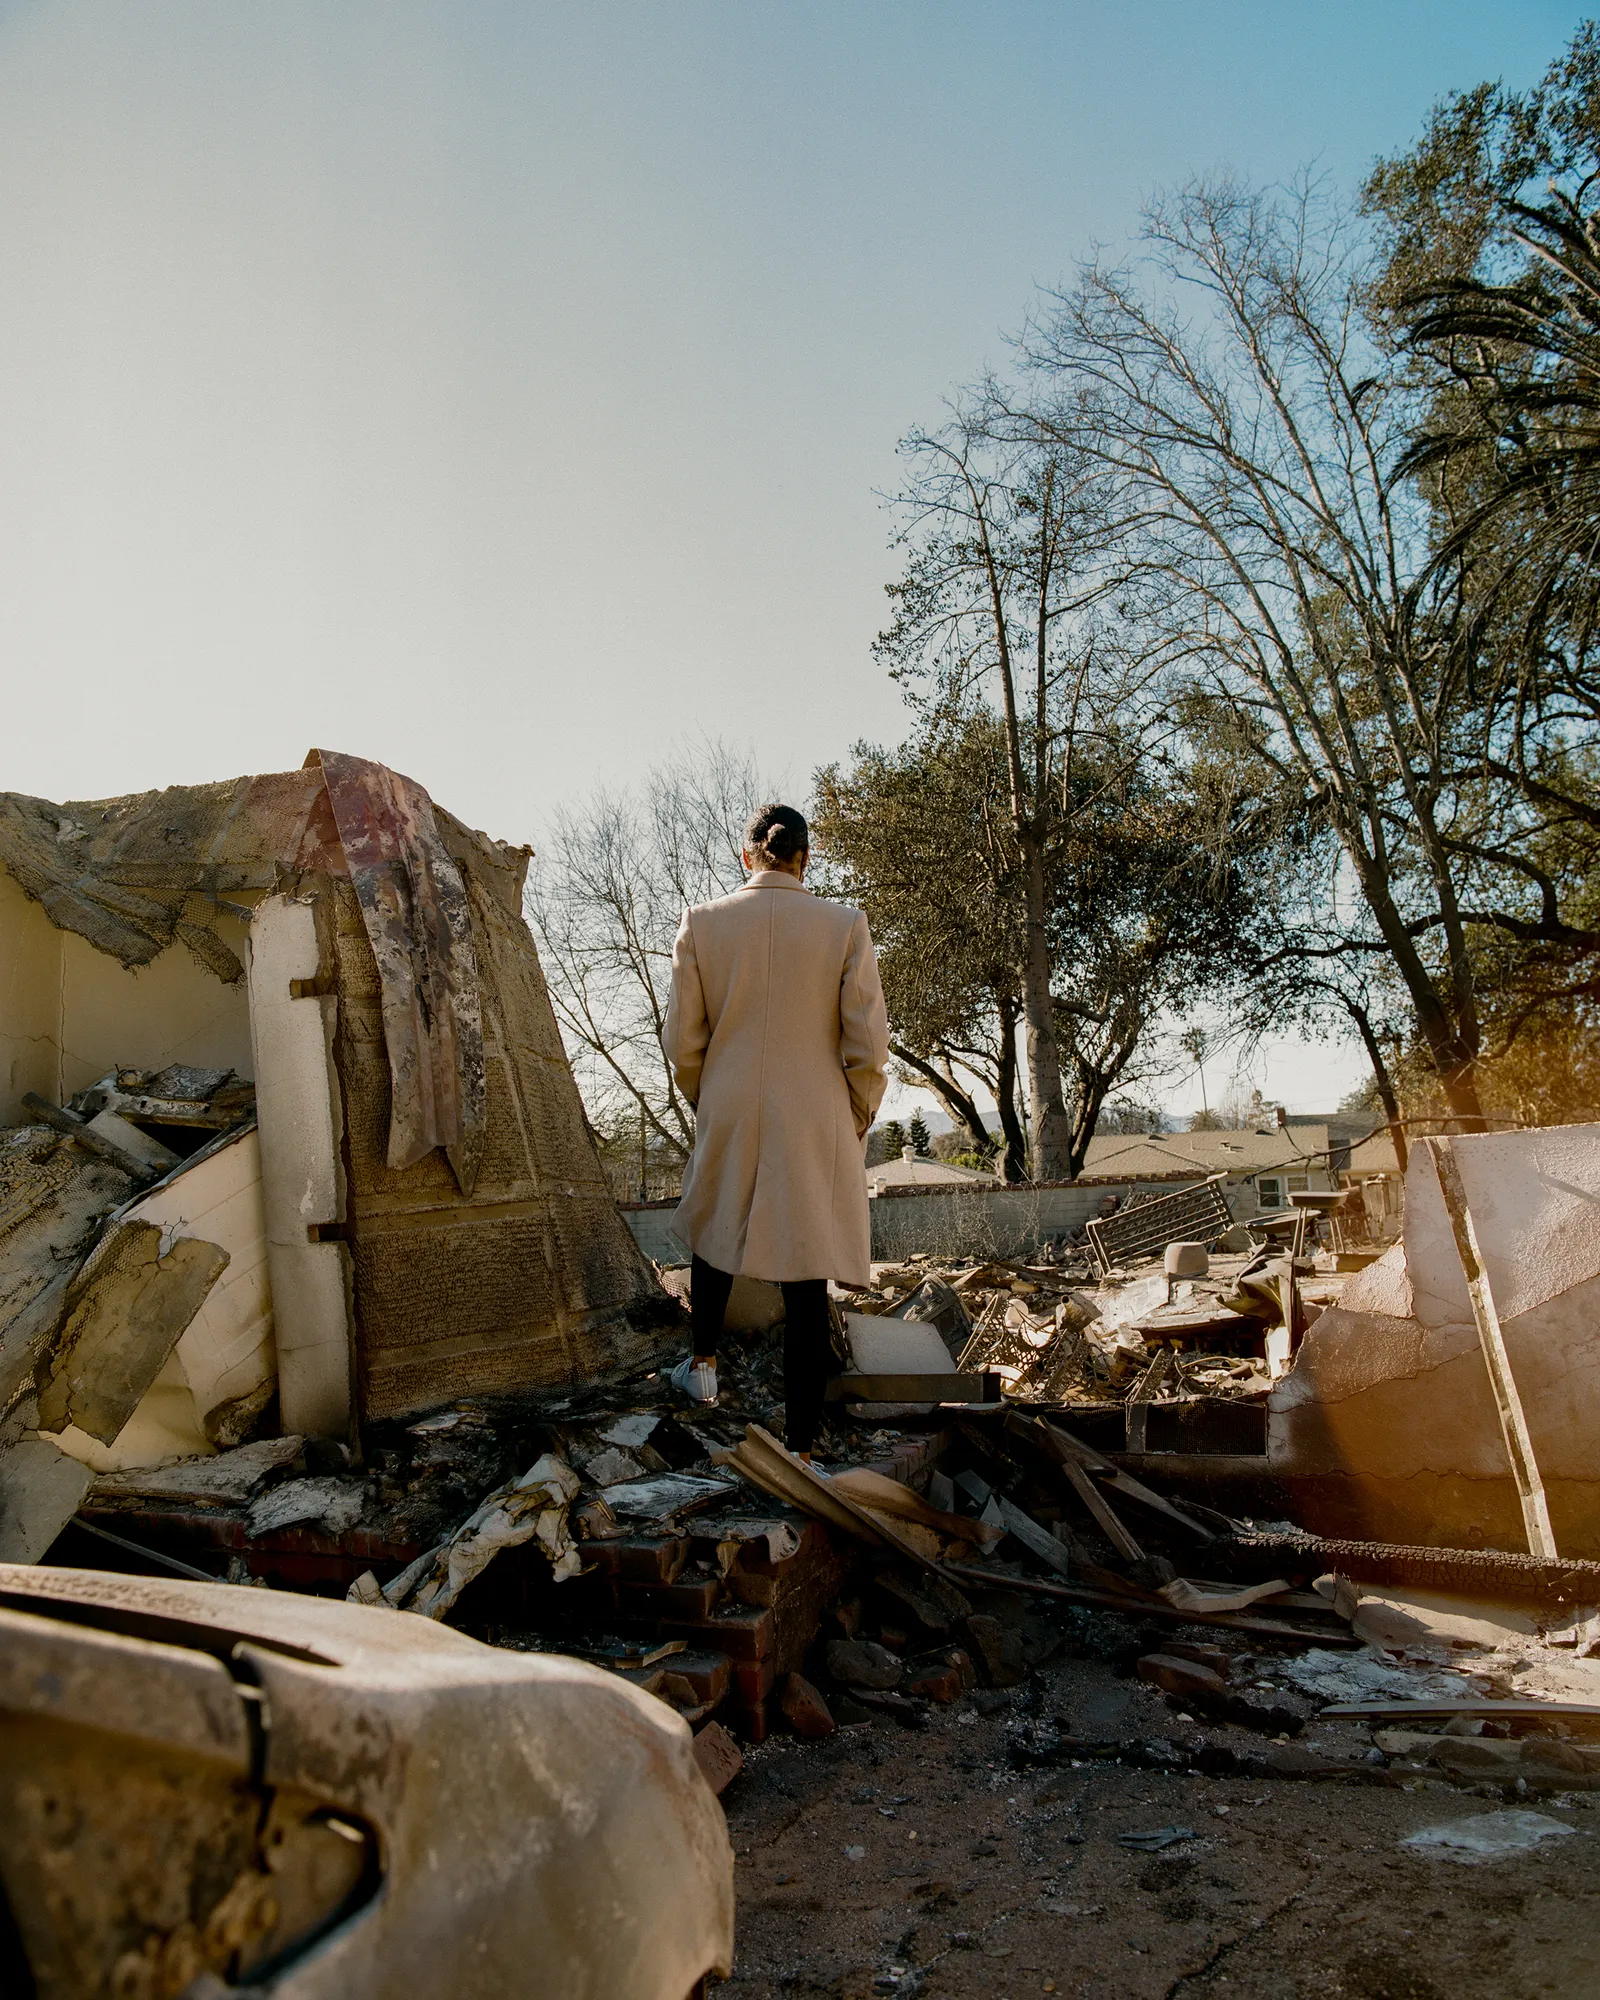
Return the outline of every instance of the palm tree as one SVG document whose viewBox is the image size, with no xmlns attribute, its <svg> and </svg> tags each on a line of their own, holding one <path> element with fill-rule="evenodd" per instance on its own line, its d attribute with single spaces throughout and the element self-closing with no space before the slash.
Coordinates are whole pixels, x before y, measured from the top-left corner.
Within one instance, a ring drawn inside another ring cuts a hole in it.
<svg viewBox="0 0 1600 2000">
<path fill-rule="evenodd" d="M 1420 474 L 1459 475 L 1445 498 L 1462 509 L 1439 545 L 1434 567 L 1475 555 L 1490 593 L 1514 585 L 1526 647 L 1547 641 L 1553 621 L 1561 623 L 1580 657 L 1587 651 L 1600 601 L 1596 586 L 1600 541 L 1600 207 L 1585 216 L 1582 206 L 1596 175 L 1572 195 L 1553 189 L 1546 205 L 1503 204 L 1509 238 L 1528 255 L 1528 268 L 1513 282 L 1494 284 L 1472 277 L 1448 280 L 1412 293 L 1404 303 L 1406 344 L 1443 364 L 1452 387 L 1437 399 L 1432 420 L 1394 469 L 1393 481 Z"/>
</svg>

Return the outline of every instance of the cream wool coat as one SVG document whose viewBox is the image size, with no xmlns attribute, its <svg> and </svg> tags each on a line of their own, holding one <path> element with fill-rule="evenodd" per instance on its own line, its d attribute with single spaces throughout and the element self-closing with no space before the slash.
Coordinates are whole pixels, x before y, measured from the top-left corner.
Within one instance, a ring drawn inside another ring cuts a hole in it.
<svg viewBox="0 0 1600 2000">
<path fill-rule="evenodd" d="M 776 1281 L 828 1278 L 863 1286 L 869 1279 L 870 1235 L 863 1141 L 885 1090 L 889 1048 L 886 1010 L 867 921 L 861 911 L 815 897 L 787 872 L 761 870 L 733 895 L 686 911 L 677 937 L 663 1047 L 684 1097 L 697 1108 L 697 1134 L 675 1222 L 676 1233 L 706 1262 L 725 1272 Z"/>
</svg>

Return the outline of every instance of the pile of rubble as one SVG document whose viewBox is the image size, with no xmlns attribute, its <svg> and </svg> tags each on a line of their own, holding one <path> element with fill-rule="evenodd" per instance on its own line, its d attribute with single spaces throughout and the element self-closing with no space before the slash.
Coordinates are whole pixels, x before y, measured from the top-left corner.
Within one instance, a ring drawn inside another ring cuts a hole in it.
<svg viewBox="0 0 1600 2000">
<path fill-rule="evenodd" d="M 875 1269 L 872 1288 L 849 1299 L 854 1314 L 904 1317 L 935 1326 L 951 1344 L 956 1372 L 996 1375 L 1003 1395 L 1015 1401 L 1062 1406 L 1188 1395 L 1263 1396 L 1289 1365 L 1291 1324 L 1301 1331 L 1338 1295 L 1353 1259 L 1320 1256 L 1282 1257 L 1263 1245 L 1228 1254 L 1208 1254 L 1203 1244 L 1170 1245 L 1166 1255 L 1090 1278 L 1088 1271 L 1039 1263 L 947 1262 L 923 1258 Z"/>
<path fill-rule="evenodd" d="M 782 1450 L 781 1297 L 740 1281 L 715 1409 L 675 1404 L 664 1371 L 687 1339 L 687 1272 L 651 1266 L 607 1193 L 520 911 L 526 854 L 469 830 L 383 766 L 316 751 L 302 771 L 84 806 L 0 796 L 0 940 L 19 975 L 0 994 L 0 1038 L 11 1052 L 0 1121 L 0 1560 L 133 1568 L 354 1598 L 527 1650 L 578 1653 L 674 1705 L 722 1755 L 779 1727 L 816 1736 L 868 1714 L 916 1724 L 941 1705 L 1003 1693 L 1065 1639 L 1132 1647 L 1145 1677 L 1219 1729 L 1290 1738 L 1318 1700 L 1390 1697 L 1315 1663 L 1362 1655 L 1384 1590 L 1530 1605 L 1539 1656 L 1583 1664 L 1600 1583 L 1600 1493 L 1590 1445 L 1600 1397 L 1590 1329 L 1600 1281 L 1600 1134 L 1594 1128 L 1428 1140 L 1412 1156 L 1403 1242 L 1367 1259 L 1319 1250 L 1310 1209 L 1236 1223 L 1214 1180 L 1125 1206 L 1023 1259 L 880 1264 L 864 1290 L 835 1287 L 837 1365 L 817 1470 Z M 1445 1696 L 1470 1723 L 1521 1726 L 1485 1703 L 1577 1695 L 1502 1678 Z M 1034 1732 L 1027 1757 L 1099 1754 Z"/>
<path fill-rule="evenodd" d="M 1477 1771 L 1474 1782 L 1587 1784 L 1588 1752 L 1549 1732 L 1587 1728 L 1582 1705 L 1518 1689 L 1500 1668 L 1464 1676 L 1457 1639 L 1405 1617 L 1405 1593 L 1353 1581 L 1337 1565 L 1343 1553 L 1287 1527 L 1260 1529 L 1159 1491 L 1087 1443 L 1061 1414 L 1006 1401 L 940 1410 L 890 1427 L 841 1414 L 814 1469 L 789 1456 L 767 1430 L 782 1344 L 774 1331 L 745 1335 L 726 1357 L 720 1405 L 690 1410 L 675 1401 L 662 1371 L 535 1402 L 463 1402 L 411 1423 L 374 1426 L 362 1468 L 332 1463 L 326 1449 L 278 1437 L 153 1472 L 108 1474 L 95 1482 L 73 1532 L 118 1536 L 125 1551 L 208 1575 L 318 1589 L 448 1622 L 500 1646 L 578 1656 L 616 1672 L 676 1708 L 691 1725 L 714 1778 L 738 1769 L 734 1739 L 760 1744 L 774 1728 L 812 1739 L 875 1717 L 917 1728 L 936 1708 L 1014 1688 L 1065 1642 L 1115 1648 L 1193 1724 L 1181 1741 L 1093 1742 L 1021 1715 L 1011 1753 L 1021 1765 L 1108 1757 L 1297 1776 L 1431 1764 Z M 1569 1660 L 1599 1635 L 1572 1614 L 1575 1591 L 1600 1601 L 1600 1564 L 1566 1564 L 1557 1576 L 1523 1558 L 1519 1586 L 1536 1611 L 1513 1626 L 1516 1645 L 1570 1646 Z M 1350 1722 L 1338 1755 L 1293 1747 L 1310 1722 L 1345 1708 Z M 1395 1704 L 1420 1701 L 1409 1735 L 1389 1738 Z M 923 1280 L 902 1292 L 929 1307 L 952 1287 Z M 1470 1730 L 1509 1748 L 1458 1747 Z M 882 1275 L 885 1303 L 910 1274 Z"/>
</svg>

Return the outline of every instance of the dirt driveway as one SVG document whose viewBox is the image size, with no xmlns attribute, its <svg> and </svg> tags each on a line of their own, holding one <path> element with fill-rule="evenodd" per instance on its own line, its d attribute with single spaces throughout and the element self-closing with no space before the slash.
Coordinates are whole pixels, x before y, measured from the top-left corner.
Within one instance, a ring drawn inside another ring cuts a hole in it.
<svg viewBox="0 0 1600 2000">
<path fill-rule="evenodd" d="M 922 1731 L 874 1720 L 812 1745 L 776 1739 L 754 1753 L 724 1799 L 738 1863 L 738 1965 L 719 1995 L 826 1995 L 832 2000 L 915 1994 L 930 2000 L 1013 2000 L 1050 1993 L 1108 2000 L 1326 2000 L 1523 2000 L 1523 1996 L 1600 1996 L 1600 1791 L 1511 1800 L 1377 1768 L 1347 1781 L 1203 1776 L 1094 1761 L 1044 1770 L 1015 1768 L 1016 1732 L 1031 1717 L 1056 1715 L 1082 1737 L 1200 1740 L 1159 1694 L 1098 1659 L 1065 1658 L 1038 1670 L 1025 1688 L 940 1710 Z M 1533 1810 L 1574 1830 L 1525 1853 L 1471 1865 L 1399 1844 L 1418 1829 L 1502 1810 Z M 1177 1827 L 1187 1834 L 1158 1849 L 1130 1850 L 1117 1836 Z M 1341 1747 L 1356 1756 L 1371 1739 L 1350 1732 Z M 1314 1726 L 1307 1736 L 1333 1746 L 1337 1732 Z"/>
</svg>

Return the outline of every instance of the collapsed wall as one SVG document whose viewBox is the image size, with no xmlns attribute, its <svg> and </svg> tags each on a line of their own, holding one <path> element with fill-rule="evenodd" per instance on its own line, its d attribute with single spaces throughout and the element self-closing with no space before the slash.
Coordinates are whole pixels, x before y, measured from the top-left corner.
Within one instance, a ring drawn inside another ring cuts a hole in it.
<svg viewBox="0 0 1600 2000">
<path fill-rule="evenodd" d="M 1269 1405 L 1269 1455 L 1301 1525 L 1324 1536 L 1427 1546 L 1526 1550 L 1526 1528 L 1471 1299 L 1432 1155 L 1420 1144 L 1409 1156 L 1402 1240 L 1346 1286 L 1340 1301 L 1317 1318 Z M 1560 1555 L 1600 1558 L 1600 1467 L 1593 1442 L 1600 1433 L 1600 1125 L 1457 1136 L 1451 1140 Z"/>
<path fill-rule="evenodd" d="M 0 1128 L 0 1419 L 0 1452 L 34 1416 L 95 1471 L 233 1443 L 277 1392 L 284 1429 L 351 1439 L 362 1420 L 410 1414 L 464 1396 L 549 1390 L 635 1367 L 654 1356 L 675 1313 L 618 1214 L 596 1155 L 521 907 L 528 851 L 489 839 L 440 810 L 414 782 L 364 760 L 313 752 L 302 770 L 77 805 L 0 794 Z M 109 1400 L 90 1377 L 110 1366 L 119 1386 Z M 173 1257 L 175 1245 L 202 1243 L 216 1254 Z"/>
</svg>

